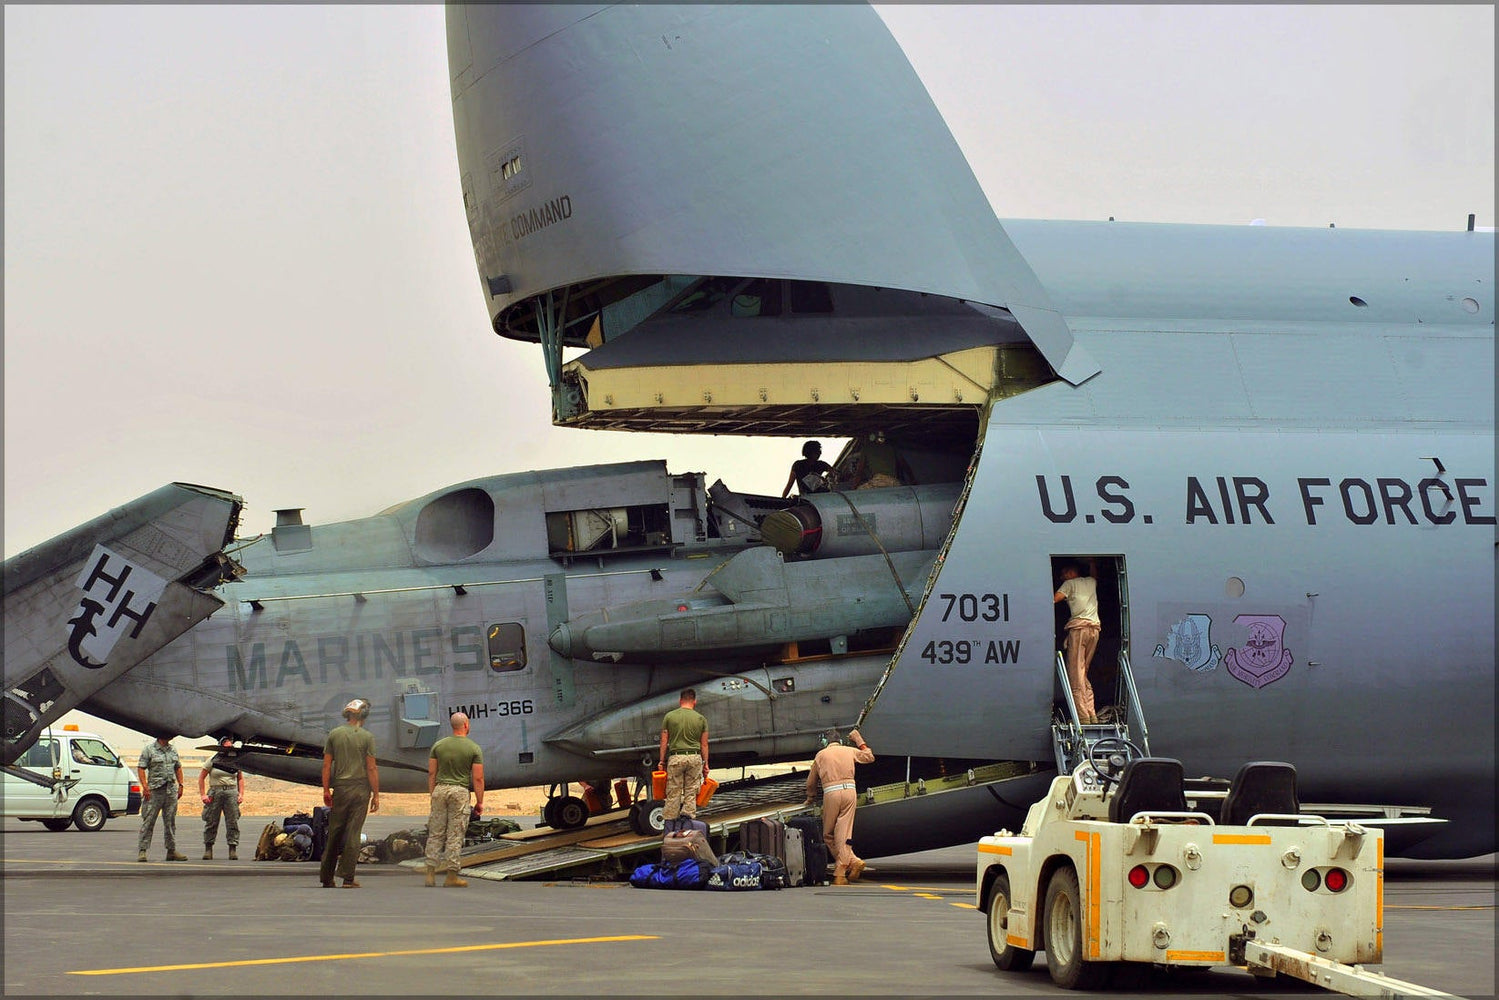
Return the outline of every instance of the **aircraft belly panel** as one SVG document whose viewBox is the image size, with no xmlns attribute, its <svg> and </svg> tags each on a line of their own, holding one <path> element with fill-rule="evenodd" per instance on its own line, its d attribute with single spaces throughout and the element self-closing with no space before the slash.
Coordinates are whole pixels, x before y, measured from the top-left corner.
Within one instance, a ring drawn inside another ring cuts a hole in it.
<svg viewBox="0 0 1499 1000">
<path fill-rule="evenodd" d="M 977 472 L 951 544 L 904 647 L 867 710 L 866 735 L 885 752 L 1048 760 L 1055 649 L 1052 558 L 1096 556 L 1123 562 L 1128 618 L 1104 621 L 1118 641 L 1123 627 L 1154 750 L 1183 756 L 1191 773 L 1231 771 L 1271 741 L 1297 763 L 1309 788 L 1324 787 L 1353 773 L 1397 775 L 1416 748 L 1404 729 L 1370 741 L 1367 725 L 1377 703 L 1396 698 L 1412 734 L 1441 730 L 1493 736 L 1493 619 L 1453 620 L 1458 608 L 1492 607 L 1495 488 L 1492 440 L 1479 434 L 1238 432 L 1218 436 L 1182 431 L 991 426 Z M 1093 662 L 1095 695 L 1105 688 L 1114 664 Z M 1492 780 L 1493 762 L 1469 760 L 1470 777 Z"/>
</svg>

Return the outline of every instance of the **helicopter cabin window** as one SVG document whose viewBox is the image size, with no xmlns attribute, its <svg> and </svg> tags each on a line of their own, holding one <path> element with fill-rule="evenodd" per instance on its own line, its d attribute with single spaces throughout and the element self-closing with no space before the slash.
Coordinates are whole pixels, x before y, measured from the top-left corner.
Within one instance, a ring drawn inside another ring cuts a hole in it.
<svg viewBox="0 0 1499 1000">
<path fill-rule="evenodd" d="M 506 672 L 522 670 L 526 665 L 525 635 L 523 626 L 518 623 L 491 624 L 487 632 L 488 655 L 490 667 L 493 672 Z"/>
</svg>

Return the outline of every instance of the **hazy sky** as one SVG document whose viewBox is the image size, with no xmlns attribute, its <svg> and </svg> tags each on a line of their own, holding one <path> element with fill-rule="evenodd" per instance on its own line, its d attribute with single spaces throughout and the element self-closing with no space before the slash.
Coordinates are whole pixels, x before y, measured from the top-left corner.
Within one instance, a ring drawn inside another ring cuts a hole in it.
<svg viewBox="0 0 1499 1000">
<path fill-rule="evenodd" d="M 691 439 L 553 429 L 539 351 L 491 335 L 464 221 L 454 145 L 441 6 L 5 6 L 5 410 L 4 549 L 7 557 L 173 479 L 230 489 L 246 498 L 245 535 L 269 529 L 276 507 L 304 507 L 312 524 L 361 516 L 467 478 L 533 468 L 655 456 L 748 490 L 778 492 L 797 442 Z M 1000 216 L 1037 217 L 1395 228 L 1461 228 L 1469 211 L 1494 224 L 1494 9 L 1490 6 L 1430 7 L 908 6 L 880 8 L 942 110 Z"/>
<path fill-rule="evenodd" d="M 491 335 L 460 202 L 441 6 L 5 6 L 4 553 L 9 556 L 174 479 L 232 490 L 247 500 L 244 535 L 269 529 L 276 507 L 304 507 L 312 524 L 357 517 L 468 478 L 526 469 L 658 456 L 741 489 L 778 493 L 797 442 L 570 432 L 552 427 L 539 351 Z M 1000 216 L 1351 227 L 1459 229 L 1472 211 L 1484 227 L 1494 225 L 1494 7 L 1313 7 L 909 6 L 880 8 L 954 132 Z"/>
</svg>

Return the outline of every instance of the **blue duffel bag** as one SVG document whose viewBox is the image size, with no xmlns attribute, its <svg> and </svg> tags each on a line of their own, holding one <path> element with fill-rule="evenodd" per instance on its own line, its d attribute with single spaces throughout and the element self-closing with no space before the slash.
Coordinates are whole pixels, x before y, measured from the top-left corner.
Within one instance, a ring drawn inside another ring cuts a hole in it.
<svg viewBox="0 0 1499 1000">
<path fill-rule="evenodd" d="M 767 856 L 737 852 L 722 857 L 720 865 L 712 869 L 707 880 L 706 888 L 721 891 L 740 891 L 783 888 L 786 884 L 784 864 L 777 859 Z"/>
<path fill-rule="evenodd" d="M 638 888 L 669 889 L 701 889 L 708 880 L 708 873 L 697 859 L 688 858 L 675 863 L 647 863 L 636 868 L 630 877 L 631 885 Z"/>
</svg>

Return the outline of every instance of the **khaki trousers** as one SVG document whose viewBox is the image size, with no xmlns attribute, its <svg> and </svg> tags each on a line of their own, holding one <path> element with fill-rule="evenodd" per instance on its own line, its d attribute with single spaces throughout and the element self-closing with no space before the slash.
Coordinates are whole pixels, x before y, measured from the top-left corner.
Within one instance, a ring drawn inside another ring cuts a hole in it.
<svg viewBox="0 0 1499 1000">
<path fill-rule="evenodd" d="M 1069 623 L 1065 633 L 1063 645 L 1068 678 L 1080 721 L 1092 721 L 1096 716 L 1093 691 L 1088 676 L 1088 669 L 1098 644 L 1101 630 L 1100 625 L 1084 623 L 1074 624 Z"/>
<path fill-rule="evenodd" d="M 851 842 L 858 792 L 853 789 L 841 789 L 833 791 L 824 791 L 822 799 L 823 839 L 835 863 L 835 875 L 846 876 L 850 865 L 858 859 L 853 850 Z"/>
</svg>

